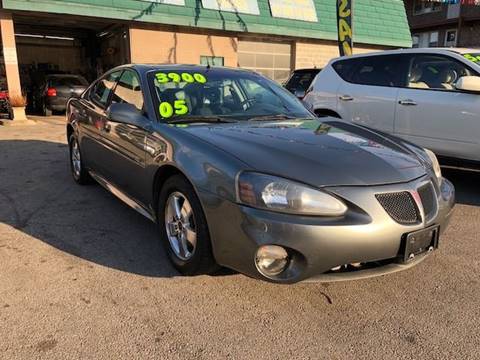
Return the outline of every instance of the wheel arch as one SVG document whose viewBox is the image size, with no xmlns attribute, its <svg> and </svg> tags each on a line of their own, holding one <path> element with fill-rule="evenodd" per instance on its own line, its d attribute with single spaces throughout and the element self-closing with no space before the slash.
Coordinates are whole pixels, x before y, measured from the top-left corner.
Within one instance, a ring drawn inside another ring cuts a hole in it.
<svg viewBox="0 0 480 360">
<path fill-rule="evenodd" d="M 70 138 L 73 133 L 74 133 L 74 129 L 72 125 L 70 123 L 68 124 L 67 124 L 66 128 L 67 136 L 67 140 L 68 144 L 70 142 Z"/>
<path fill-rule="evenodd" d="M 319 108 L 321 109 L 315 109 L 314 112 L 318 117 L 324 117 L 328 116 L 337 118 L 341 119 L 341 117 L 336 111 L 329 109 L 325 109 Z"/>
<path fill-rule="evenodd" d="M 186 176 L 184 172 L 177 167 L 171 164 L 167 164 L 158 168 L 154 176 L 152 192 L 153 196 L 152 197 L 152 206 L 156 217 L 158 213 L 158 203 L 160 192 L 166 180 L 175 175 L 179 175 L 183 177 L 191 184 L 197 194 L 195 187 L 190 179 Z"/>
</svg>

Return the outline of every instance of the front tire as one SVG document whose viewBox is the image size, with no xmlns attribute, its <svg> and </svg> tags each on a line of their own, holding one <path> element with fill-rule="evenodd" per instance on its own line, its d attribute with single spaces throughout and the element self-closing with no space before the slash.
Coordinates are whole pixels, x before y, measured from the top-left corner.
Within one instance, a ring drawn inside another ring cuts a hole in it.
<svg viewBox="0 0 480 360">
<path fill-rule="evenodd" d="M 176 175 L 171 177 L 164 183 L 159 196 L 157 220 L 161 239 L 166 250 L 169 258 L 177 270 L 184 275 L 190 276 L 206 274 L 210 274 L 219 269 L 213 256 L 208 228 L 205 216 L 199 200 L 191 184 L 182 176 Z"/>
<path fill-rule="evenodd" d="M 86 185 L 92 183 L 92 180 L 88 172 L 85 168 L 83 164 L 81 153 L 78 141 L 75 135 L 71 134 L 69 141 L 70 165 L 72 175 L 75 182 L 81 185 Z"/>
</svg>

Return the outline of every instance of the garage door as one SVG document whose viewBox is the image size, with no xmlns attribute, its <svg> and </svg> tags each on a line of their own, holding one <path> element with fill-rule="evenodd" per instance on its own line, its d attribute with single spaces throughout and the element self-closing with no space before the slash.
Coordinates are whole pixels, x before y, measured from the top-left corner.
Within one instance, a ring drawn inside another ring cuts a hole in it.
<svg viewBox="0 0 480 360">
<path fill-rule="evenodd" d="M 238 48 L 238 61 L 240 67 L 256 71 L 270 78 L 279 82 L 285 81 L 288 77 L 291 71 L 291 44 L 287 43 L 278 43 L 254 41 L 244 41 L 240 40 Z"/>
</svg>

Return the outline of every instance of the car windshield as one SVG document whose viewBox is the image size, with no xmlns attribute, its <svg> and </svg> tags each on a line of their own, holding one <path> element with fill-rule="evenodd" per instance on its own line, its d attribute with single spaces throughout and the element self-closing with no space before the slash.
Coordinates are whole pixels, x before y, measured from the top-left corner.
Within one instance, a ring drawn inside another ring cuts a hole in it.
<svg viewBox="0 0 480 360">
<path fill-rule="evenodd" d="M 80 77 L 69 76 L 67 77 L 53 77 L 49 79 L 49 81 L 52 87 L 59 86 L 86 86 L 89 84 L 88 83 L 84 78 Z"/>
<path fill-rule="evenodd" d="M 297 71 L 293 73 L 291 77 L 288 81 L 285 87 L 292 92 L 299 91 L 306 91 L 316 76 L 320 71 L 318 68 L 317 70 L 301 71 Z"/>
<path fill-rule="evenodd" d="M 151 74 L 150 78 L 153 83 L 158 104 L 159 114 L 164 121 L 178 121 L 182 119 L 186 121 L 190 118 L 197 121 L 201 118 L 217 120 L 221 119 L 238 121 L 245 120 L 268 120 L 271 116 L 271 120 L 290 118 L 308 118 L 312 116 L 300 101 L 276 83 L 258 74 L 244 71 L 235 71 L 224 69 L 206 69 L 202 71 L 193 71 L 189 70 L 160 70 Z"/>
<path fill-rule="evenodd" d="M 480 66 L 480 53 L 467 53 L 462 55 L 469 60 L 475 63 Z"/>
</svg>

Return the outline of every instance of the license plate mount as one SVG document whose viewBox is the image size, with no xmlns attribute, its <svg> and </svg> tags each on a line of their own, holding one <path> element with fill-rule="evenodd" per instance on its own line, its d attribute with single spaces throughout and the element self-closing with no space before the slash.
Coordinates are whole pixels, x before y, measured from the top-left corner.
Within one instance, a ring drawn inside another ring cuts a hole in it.
<svg viewBox="0 0 480 360">
<path fill-rule="evenodd" d="M 400 257 L 403 263 L 407 263 L 414 260 L 416 256 L 431 251 L 438 248 L 439 240 L 439 226 L 435 226 L 424 229 L 406 234 L 403 239 L 402 244 L 403 253 Z"/>
</svg>

